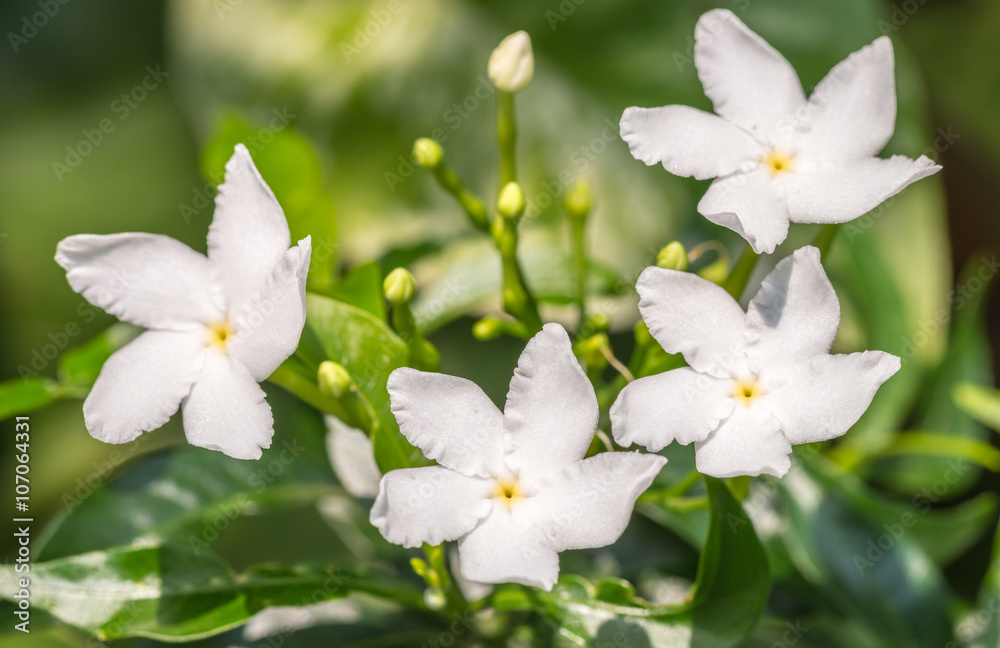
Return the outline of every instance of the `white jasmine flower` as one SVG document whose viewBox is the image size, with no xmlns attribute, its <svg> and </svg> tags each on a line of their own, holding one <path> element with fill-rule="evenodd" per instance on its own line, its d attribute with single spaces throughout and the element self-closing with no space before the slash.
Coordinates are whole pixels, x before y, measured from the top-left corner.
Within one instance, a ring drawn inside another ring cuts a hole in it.
<svg viewBox="0 0 1000 648">
<path fill-rule="evenodd" d="M 701 179 L 716 178 L 698 205 L 698 211 L 713 222 L 736 231 L 748 241 L 756 253 L 771 252 L 786 238 L 789 223 L 844 223 L 862 215 L 911 184 L 941 169 L 925 156 L 915 160 L 902 156 L 876 158 L 893 133 L 896 108 L 892 43 L 887 37 L 879 38 L 835 66 L 806 99 L 796 74 L 786 59 L 726 9 L 704 13 L 696 25 L 694 59 L 698 74 L 717 115 L 678 105 L 655 108 L 628 107 L 621 120 L 621 133 L 633 156 L 649 165 L 660 163 L 673 174 Z"/>
<path fill-rule="evenodd" d="M 745 314 L 736 301 L 720 287 L 693 274 L 650 267 L 639 277 L 640 311 L 653 336 L 668 353 L 681 353 L 690 366 L 639 379 L 625 387 L 610 411 L 615 440 L 625 447 L 635 442 L 655 452 L 674 441 L 684 444 L 695 442 L 697 470 L 716 477 L 767 474 L 782 476 L 789 470 L 791 445 L 827 440 L 844 434 L 866 410 L 879 386 L 900 369 L 900 359 L 882 351 L 829 355 L 841 319 L 838 299 L 820 264 L 819 251 L 810 245 L 781 261 L 765 279 Z"/>
<path fill-rule="evenodd" d="M 242 459 L 258 459 L 273 435 L 271 410 L 258 383 L 268 377 L 296 348 L 305 320 L 305 284 L 311 249 L 309 236 L 290 249 L 290 233 L 282 210 L 255 167 L 246 148 L 239 144 L 226 166 L 225 182 L 219 187 L 214 218 L 208 234 L 208 257 L 167 236 L 139 233 L 70 236 L 59 243 L 55 260 L 66 270 L 70 286 L 92 303 L 121 319 L 148 330 L 108 358 L 84 405 L 85 425 L 95 438 L 110 443 L 124 443 L 163 425 L 180 406 L 188 442 Z"/>
<path fill-rule="evenodd" d="M 529 342 L 521 356 L 510 387 L 503 414 L 474 383 L 460 378 L 402 368 L 391 373 L 388 384 L 392 409 L 406 438 L 441 465 L 391 471 L 384 476 L 369 519 L 390 542 L 411 547 L 457 539 L 462 577 L 482 583 L 517 582 L 550 590 L 559 576 L 558 552 L 568 549 L 601 547 L 615 542 L 627 526 L 636 497 L 647 488 L 666 460 L 660 456 L 628 452 L 607 452 L 583 459 L 595 433 L 599 413 L 595 391 L 574 357 L 566 331 L 559 324 L 549 324 Z"/>
<path fill-rule="evenodd" d="M 506 92 L 513 93 L 520 92 L 529 85 L 533 77 L 534 67 L 533 53 L 530 36 L 525 31 L 518 31 L 504 38 L 491 54 L 488 64 L 488 76 L 497 88 Z"/>
</svg>

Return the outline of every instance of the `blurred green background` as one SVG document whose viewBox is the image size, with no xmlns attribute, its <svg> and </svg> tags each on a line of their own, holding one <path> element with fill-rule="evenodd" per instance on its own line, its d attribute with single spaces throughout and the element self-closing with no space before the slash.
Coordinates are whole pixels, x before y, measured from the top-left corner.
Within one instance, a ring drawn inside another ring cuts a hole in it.
<svg viewBox="0 0 1000 648">
<path fill-rule="evenodd" d="M 628 283 L 670 239 L 691 245 L 715 237 L 735 253 L 740 244 L 732 233 L 709 224 L 693 210 L 707 183 L 677 178 L 634 161 L 616 131 L 624 107 L 683 103 L 710 110 L 690 60 L 694 22 L 707 8 L 728 7 L 790 59 L 808 92 L 834 63 L 884 33 L 895 43 L 899 108 L 896 133 L 885 154 L 930 155 L 945 168 L 843 232 L 834 246 L 830 272 L 845 304 L 838 349 L 882 348 L 905 356 L 895 398 L 944 403 L 959 379 L 988 384 L 1000 367 L 989 349 L 1000 346 L 1000 302 L 996 290 L 969 300 L 972 332 L 956 360 L 946 324 L 934 324 L 963 268 L 976 272 L 1000 246 L 1000 4 L 994 0 L 819 0 L 478 2 L 453 0 L 382 2 L 298 0 L 177 0 L 173 2 L 15 1 L 0 6 L 5 41 L 0 57 L 0 380 L 31 372 L 55 377 L 50 351 L 79 345 L 114 322 L 71 291 L 53 257 L 57 241 L 74 233 L 157 232 L 204 250 L 218 160 L 201 151 L 233 131 L 256 134 L 265 154 L 274 134 L 309 144 L 319 158 L 319 185 L 337 226 L 319 246 L 339 269 L 377 259 L 384 268 L 411 262 L 424 296 L 424 314 L 444 357 L 443 371 L 473 378 L 500 402 L 522 343 L 516 341 L 472 342 L 469 315 L 496 307 L 499 264 L 456 207 L 407 158 L 415 137 L 435 135 L 465 182 L 487 197 L 496 195 L 492 89 L 485 77 L 486 59 L 502 36 L 522 28 L 532 35 L 536 60 L 535 81 L 518 99 L 520 172 L 527 195 L 541 209 L 524 231 L 524 258 L 532 284 L 559 294 L 565 276 L 566 233 L 557 207 L 566 177 L 591 179 L 597 203 L 588 238 L 599 272 L 592 279 L 617 332 L 628 331 L 638 315 L 630 292 L 616 290 L 611 276 Z M 38 527 L 64 509 L 64 496 L 79 492 L 81 478 L 102 471 L 113 449 L 90 438 L 83 426 L 81 401 L 67 399 L 32 416 L 32 506 Z M 248 548 L 236 542 L 227 556 L 238 565 L 280 556 L 290 562 L 335 554 L 320 521 L 291 518 L 253 530 L 260 543 Z M 904 501 L 919 489 L 924 473 L 890 458 L 864 456 L 865 440 L 880 436 L 877 430 L 841 452 L 874 487 Z M 941 566 L 959 601 L 974 600 L 990 553 L 991 533 L 982 533 Z M 887 418 L 898 427 L 929 425 L 996 444 L 996 437 L 948 406 L 928 406 Z M 291 397 L 267 387 L 278 417 L 317 446 L 316 471 L 323 471 L 321 422 L 290 407 Z M 183 439 L 175 420 L 126 457 L 129 464 Z M 995 474 L 978 470 L 951 498 L 961 502 L 999 487 Z M 816 229 L 795 227 L 782 253 L 809 241 Z M 58 633 L 31 641 L 83 645 L 78 635 Z M 551 302 L 544 314 L 572 323 L 571 309 Z M 280 160 L 261 170 L 269 182 L 299 167 L 282 168 Z M 462 297 L 439 313 L 434 302 L 455 287 Z M 12 475 L 11 441 L 3 448 L 0 473 Z M 851 252 L 876 256 L 879 262 L 859 263 Z M 20 637 L 0 640 L 0 646 L 25 646 Z M 13 543 L 5 533 L 0 542 L 8 556 Z"/>
</svg>

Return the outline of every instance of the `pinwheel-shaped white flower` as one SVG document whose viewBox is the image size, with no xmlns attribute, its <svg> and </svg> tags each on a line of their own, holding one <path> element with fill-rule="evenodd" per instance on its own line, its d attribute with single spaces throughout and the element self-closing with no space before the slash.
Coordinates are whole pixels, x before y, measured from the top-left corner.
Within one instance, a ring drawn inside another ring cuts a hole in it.
<svg viewBox="0 0 1000 648">
<path fill-rule="evenodd" d="M 273 418 L 258 382 L 268 377 L 296 348 L 305 321 L 305 284 L 311 249 L 309 236 L 290 249 L 289 227 L 277 201 L 255 167 L 246 148 L 240 144 L 226 166 L 225 182 L 219 187 L 214 218 L 208 234 L 208 257 L 167 236 L 142 233 L 70 236 L 59 243 L 55 260 L 66 270 L 70 286 L 95 305 L 125 321 L 149 329 L 108 358 L 83 407 L 86 426 L 95 438 L 111 443 L 125 443 L 163 425 L 181 405 L 188 442 L 242 459 L 255 459 L 271 444 Z"/>
<path fill-rule="evenodd" d="M 648 487 L 666 460 L 659 456 L 629 452 L 605 452 L 584 460 L 599 418 L 595 391 L 574 357 L 568 336 L 559 324 L 549 324 L 529 342 L 521 356 L 510 387 L 503 414 L 475 384 L 464 379 L 405 368 L 392 372 L 388 385 L 392 407 L 404 436 L 441 465 L 390 471 L 383 477 L 370 520 L 390 542 L 411 547 L 457 539 L 462 576 L 469 580 L 488 583 L 516 582 L 550 589 L 559 577 L 558 552 L 568 549 L 601 547 L 615 542 L 627 525 L 637 496 Z"/>
<path fill-rule="evenodd" d="M 818 249 L 806 246 L 780 262 L 766 278 L 745 314 L 736 301 L 718 286 L 693 274 L 651 267 L 639 277 L 640 310 L 652 334 L 668 353 L 681 353 L 690 366 L 639 379 L 627 385 L 611 409 L 613 437 L 624 447 L 636 442 L 655 452 L 672 442 L 695 443 L 697 470 L 718 477 L 767 473 L 782 477 L 790 467 L 791 445 L 827 440 L 844 434 L 866 410 L 879 386 L 900 368 L 899 358 L 881 351 L 828 355 L 840 322 L 839 301 L 822 268 Z"/>
<path fill-rule="evenodd" d="M 835 66 L 807 100 L 795 72 L 782 56 L 729 11 L 719 9 L 704 14 L 696 24 L 694 61 L 707 96 L 712 100 L 717 116 L 680 104 L 656 108 L 627 108 L 621 120 L 621 133 L 633 156 L 649 165 L 660 163 L 673 174 L 701 179 L 716 178 L 698 205 L 698 211 L 711 221 L 736 231 L 758 252 L 770 253 L 786 238 L 789 223 L 843 223 L 859 217 L 914 182 L 941 169 L 923 155 L 917 161 L 900 155 L 885 159 L 875 158 L 893 134 L 896 108 L 892 41 L 883 36 Z"/>
</svg>

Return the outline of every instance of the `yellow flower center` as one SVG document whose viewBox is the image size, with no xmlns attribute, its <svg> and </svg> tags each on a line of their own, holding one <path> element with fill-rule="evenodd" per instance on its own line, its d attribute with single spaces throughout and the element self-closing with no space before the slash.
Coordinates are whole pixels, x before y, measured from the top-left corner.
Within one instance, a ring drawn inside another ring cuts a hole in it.
<svg viewBox="0 0 1000 648">
<path fill-rule="evenodd" d="M 744 405 L 749 406 L 752 401 L 764 393 L 759 383 L 755 380 L 747 381 L 743 380 L 736 381 L 732 395 L 732 398 L 743 403 Z"/>
<path fill-rule="evenodd" d="M 794 157 L 784 152 L 777 150 L 772 150 L 762 160 L 763 164 L 770 169 L 772 176 L 776 176 L 781 173 L 791 171 L 793 167 Z"/>
<path fill-rule="evenodd" d="M 503 504 L 510 510 L 515 502 L 519 501 L 524 497 L 517 479 L 511 480 L 500 479 L 496 481 L 494 493 L 494 499 Z"/>
<path fill-rule="evenodd" d="M 213 347 L 222 352 L 225 352 L 228 341 L 235 335 L 235 332 L 227 320 L 215 322 L 208 325 L 207 345 Z"/>
</svg>

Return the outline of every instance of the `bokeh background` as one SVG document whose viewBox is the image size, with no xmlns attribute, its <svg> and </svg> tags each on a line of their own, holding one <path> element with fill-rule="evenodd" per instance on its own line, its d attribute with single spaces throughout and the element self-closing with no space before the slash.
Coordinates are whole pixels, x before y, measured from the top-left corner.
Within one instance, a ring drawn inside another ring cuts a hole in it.
<svg viewBox="0 0 1000 648">
<path fill-rule="evenodd" d="M 520 175 L 537 212 L 524 229 L 524 258 L 531 284 L 553 297 L 545 311 L 550 318 L 571 320 L 571 310 L 558 303 L 569 282 L 566 230 L 557 206 L 568 181 L 587 177 L 597 200 L 588 238 L 595 260 L 590 284 L 611 317 L 614 342 L 627 354 L 629 331 L 637 317 L 632 294 L 622 289 L 666 242 L 718 239 L 734 254 L 741 248 L 734 234 L 706 223 L 693 208 L 707 184 L 674 177 L 634 161 L 616 131 L 623 108 L 681 103 L 709 109 L 690 59 L 694 24 L 702 11 L 728 7 L 790 59 L 808 92 L 834 63 L 884 33 L 894 40 L 899 107 L 896 132 L 885 153 L 931 156 L 945 168 L 840 233 L 829 268 L 845 306 L 839 349 L 883 348 L 905 357 L 896 396 L 919 404 L 891 421 L 900 428 L 924 427 L 996 445 L 997 437 L 953 406 L 950 389 L 961 380 L 991 385 L 1000 343 L 1000 303 L 995 288 L 980 287 L 953 314 L 955 286 L 969 289 L 962 272 L 980 272 L 1000 246 L 1000 3 L 993 0 L 736 0 L 732 2 L 560 0 L 504 3 L 466 0 L 330 1 L 311 0 L 16 1 L 0 4 L 0 280 L 0 380 L 32 373 L 57 377 L 50 350 L 78 346 L 114 323 L 71 291 L 53 257 L 57 241 L 74 233 L 157 232 L 204 250 L 218 170 L 236 140 L 256 136 L 262 171 L 288 209 L 313 209 L 328 235 L 318 243 L 332 272 L 376 260 L 383 269 L 410 263 L 423 293 L 423 320 L 444 357 L 443 371 L 473 378 L 500 402 L 522 343 L 510 339 L 478 344 L 470 335 L 471 315 L 495 308 L 500 264 L 453 204 L 408 158 L 415 137 L 434 135 L 465 182 L 486 197 L 496 193 L 493 91 L 485 76 L 486 59 L 502 36 L 522 28 L 533 36 L 536 79 L 518 99 Z M 106 472 L 110 449 L 86 434 L 79 399 L 64 399 L 32 415 L 32 505 L 38 528 L 66 513 L 67 501 L 96 470 L 102 487 L 147 459 L 183 440 L 176 420 Z M 279 557 L 284 561 L 331 557 L 341 546 L 320 514 L 295 515 L 292 505 L 263 524 L 241 519 L 220 541 L 236 566 Z M 837 455 L 883 496 L 905 503 L 941 469 L 938 460 L 876 453 L 860 442 Z M 974 603 L 989 559 L 997 507 L 980 505 L 974 534 L 940 563 L 956 615 Z M 315 471 L 325 472 L 321 421 L 291 408 L 292 398 L 269 386 L 277 414 L 311 443 Z M 995 474 L 977 468 L 938 505 L 958 506 L 999 488 Z M 80 634 L 59 630 L 32 635 L 30 645 L 86 645 Z M 6 421 L 0 474 L 12 475 L 12 421 Z M 678 540 L 672 559 L 681 573 L 690 566 L 694 551 Z M 810 241 L 817 230 L 801 225 L 779 253 Z M 5 636 L 2 648 L 29 645 L 24 637 Z M 967 336 L 955 342 L 956 322 L 965 322 Z M 0 546 L 8 557 L 14 544 L 6 533 Z M 898 645 L 876 633 L 874 645 Z"/>
</svg>

